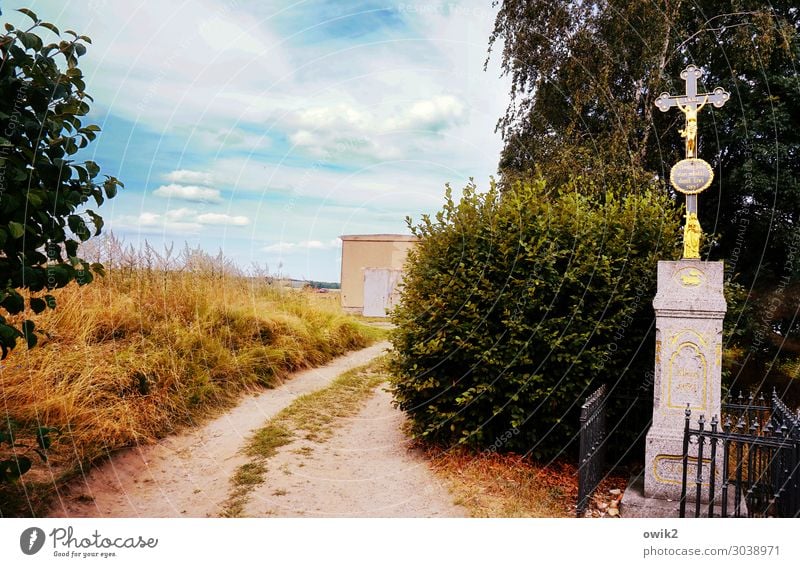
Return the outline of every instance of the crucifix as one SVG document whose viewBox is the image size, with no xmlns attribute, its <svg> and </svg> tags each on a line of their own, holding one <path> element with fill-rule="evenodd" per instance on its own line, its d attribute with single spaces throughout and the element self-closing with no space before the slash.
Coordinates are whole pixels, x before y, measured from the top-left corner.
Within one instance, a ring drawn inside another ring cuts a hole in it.
<svg viewBox="0 0 800 567">
<path fill-rule="evenodd" d="M 709 102 L 718 108 L 722 107 L 731 95 L 719 86 L 710 93 L 697 93 L 697 79 L 702 75 L 702 71 L 694 65 L 689 65 L 682 71 L 680 76 L 686 82 L 685 95 L 670 95 L 666 92 L 661 93 L 655 100 L 656 106 L 664 113 L 675 105 L 685 114 L 686 126 L 680 132 L 685 141 L 686 158 L 673 167 L 670 175 L 673 187 L 686 195 L 686 224 L 684 230 L 684 258 L 699 259 L 699 242 L 702 231 L 697 218 L 698 206 L 698 194 L 710 185 L 714 175 L 710 165 L 697 157 L 698 146 L 697 141 L 697 117 L 700 110 Z"/>
</svg>

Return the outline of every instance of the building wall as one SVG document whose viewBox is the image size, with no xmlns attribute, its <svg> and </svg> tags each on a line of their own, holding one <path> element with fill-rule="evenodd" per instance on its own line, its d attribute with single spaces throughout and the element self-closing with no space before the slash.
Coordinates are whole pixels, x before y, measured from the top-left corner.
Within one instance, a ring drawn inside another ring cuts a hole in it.
<svg viewBox="0 0 800 567">
<path fill-rule="evenodd" d="M 361 312 L 364 305 L 364 270 L 368 268 L 385 268 L 395 270 L 402 270 L 408 251 L 415 245 L 417 238 L 405 235 L 347 235 L 340 237 L 343 243 L 342 250 L 341 294 L 342 307 L 349 311 Z"/>
</svg>

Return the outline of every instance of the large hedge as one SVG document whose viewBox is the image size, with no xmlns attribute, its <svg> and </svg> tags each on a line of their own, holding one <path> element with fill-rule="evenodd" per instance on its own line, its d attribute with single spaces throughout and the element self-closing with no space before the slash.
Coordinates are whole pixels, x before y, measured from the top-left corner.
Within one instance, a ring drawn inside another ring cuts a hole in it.
<svg viewBox="0 0 800 567">
<path fill-rule="evenodd" d="M 679 213 L 664 192 L 656 190 L 622 191 L 623 198 L 607 193 L 599 198 L 579 181 L 558 190 L 548 190 L 542 181 L 530 181 L 500 192 L 494 185 L 483 194 L 471 183 L 456 203 L 448 186 L 444 209 L 409 228 L 422 240 L 409 257 L 402 298 L 392 317 L 394 324 L 393 389 L 397 405 L 409 415 L 414 433 L 435 442 L 470 444 L 480 449 L 521 451 L 541 458 L 554 456 L 569 447 L 577 431 L 579 406 L 594 386 L 606 381 L 616 390 L 639 391 L 652 397 L 653 335 L 652 299 L 655 293 L 657 260 L 676 258 L 679 237 Z"/>
</svg>

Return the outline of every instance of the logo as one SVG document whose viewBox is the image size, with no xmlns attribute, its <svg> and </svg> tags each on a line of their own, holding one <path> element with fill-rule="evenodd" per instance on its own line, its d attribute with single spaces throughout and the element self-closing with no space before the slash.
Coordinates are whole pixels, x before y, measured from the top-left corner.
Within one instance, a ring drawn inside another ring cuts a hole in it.
<svg viewBox="0 0 800 567">
<path fill-rule="evenodd" d="M 24 530 L 20 537 L 20 547 L 23 553 L 27 555 L 33 555 L 40 551 L 45 542 L 45 532 L 41 529 L 37 527 L 32 527 Z"/>
</svg>

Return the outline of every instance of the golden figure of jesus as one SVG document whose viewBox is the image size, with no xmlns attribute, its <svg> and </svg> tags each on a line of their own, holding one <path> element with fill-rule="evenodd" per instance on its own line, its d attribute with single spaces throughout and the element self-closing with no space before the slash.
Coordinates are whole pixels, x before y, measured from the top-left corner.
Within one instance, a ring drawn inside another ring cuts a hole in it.
<svg viewBox="0 0 800 567">
<path fill-rule="evenodd" d="M 678 104 L 679 109 L 684 112 L 686 119 L 686 127 L 678 132 L 686 139 L 686 158 L 697 158 L 697 116 L 699 112 L 706 104 L 708 96 L 706 95 L 703 103 L 696 107 L 692 105 L 684 105 Z"/>
</svg>

